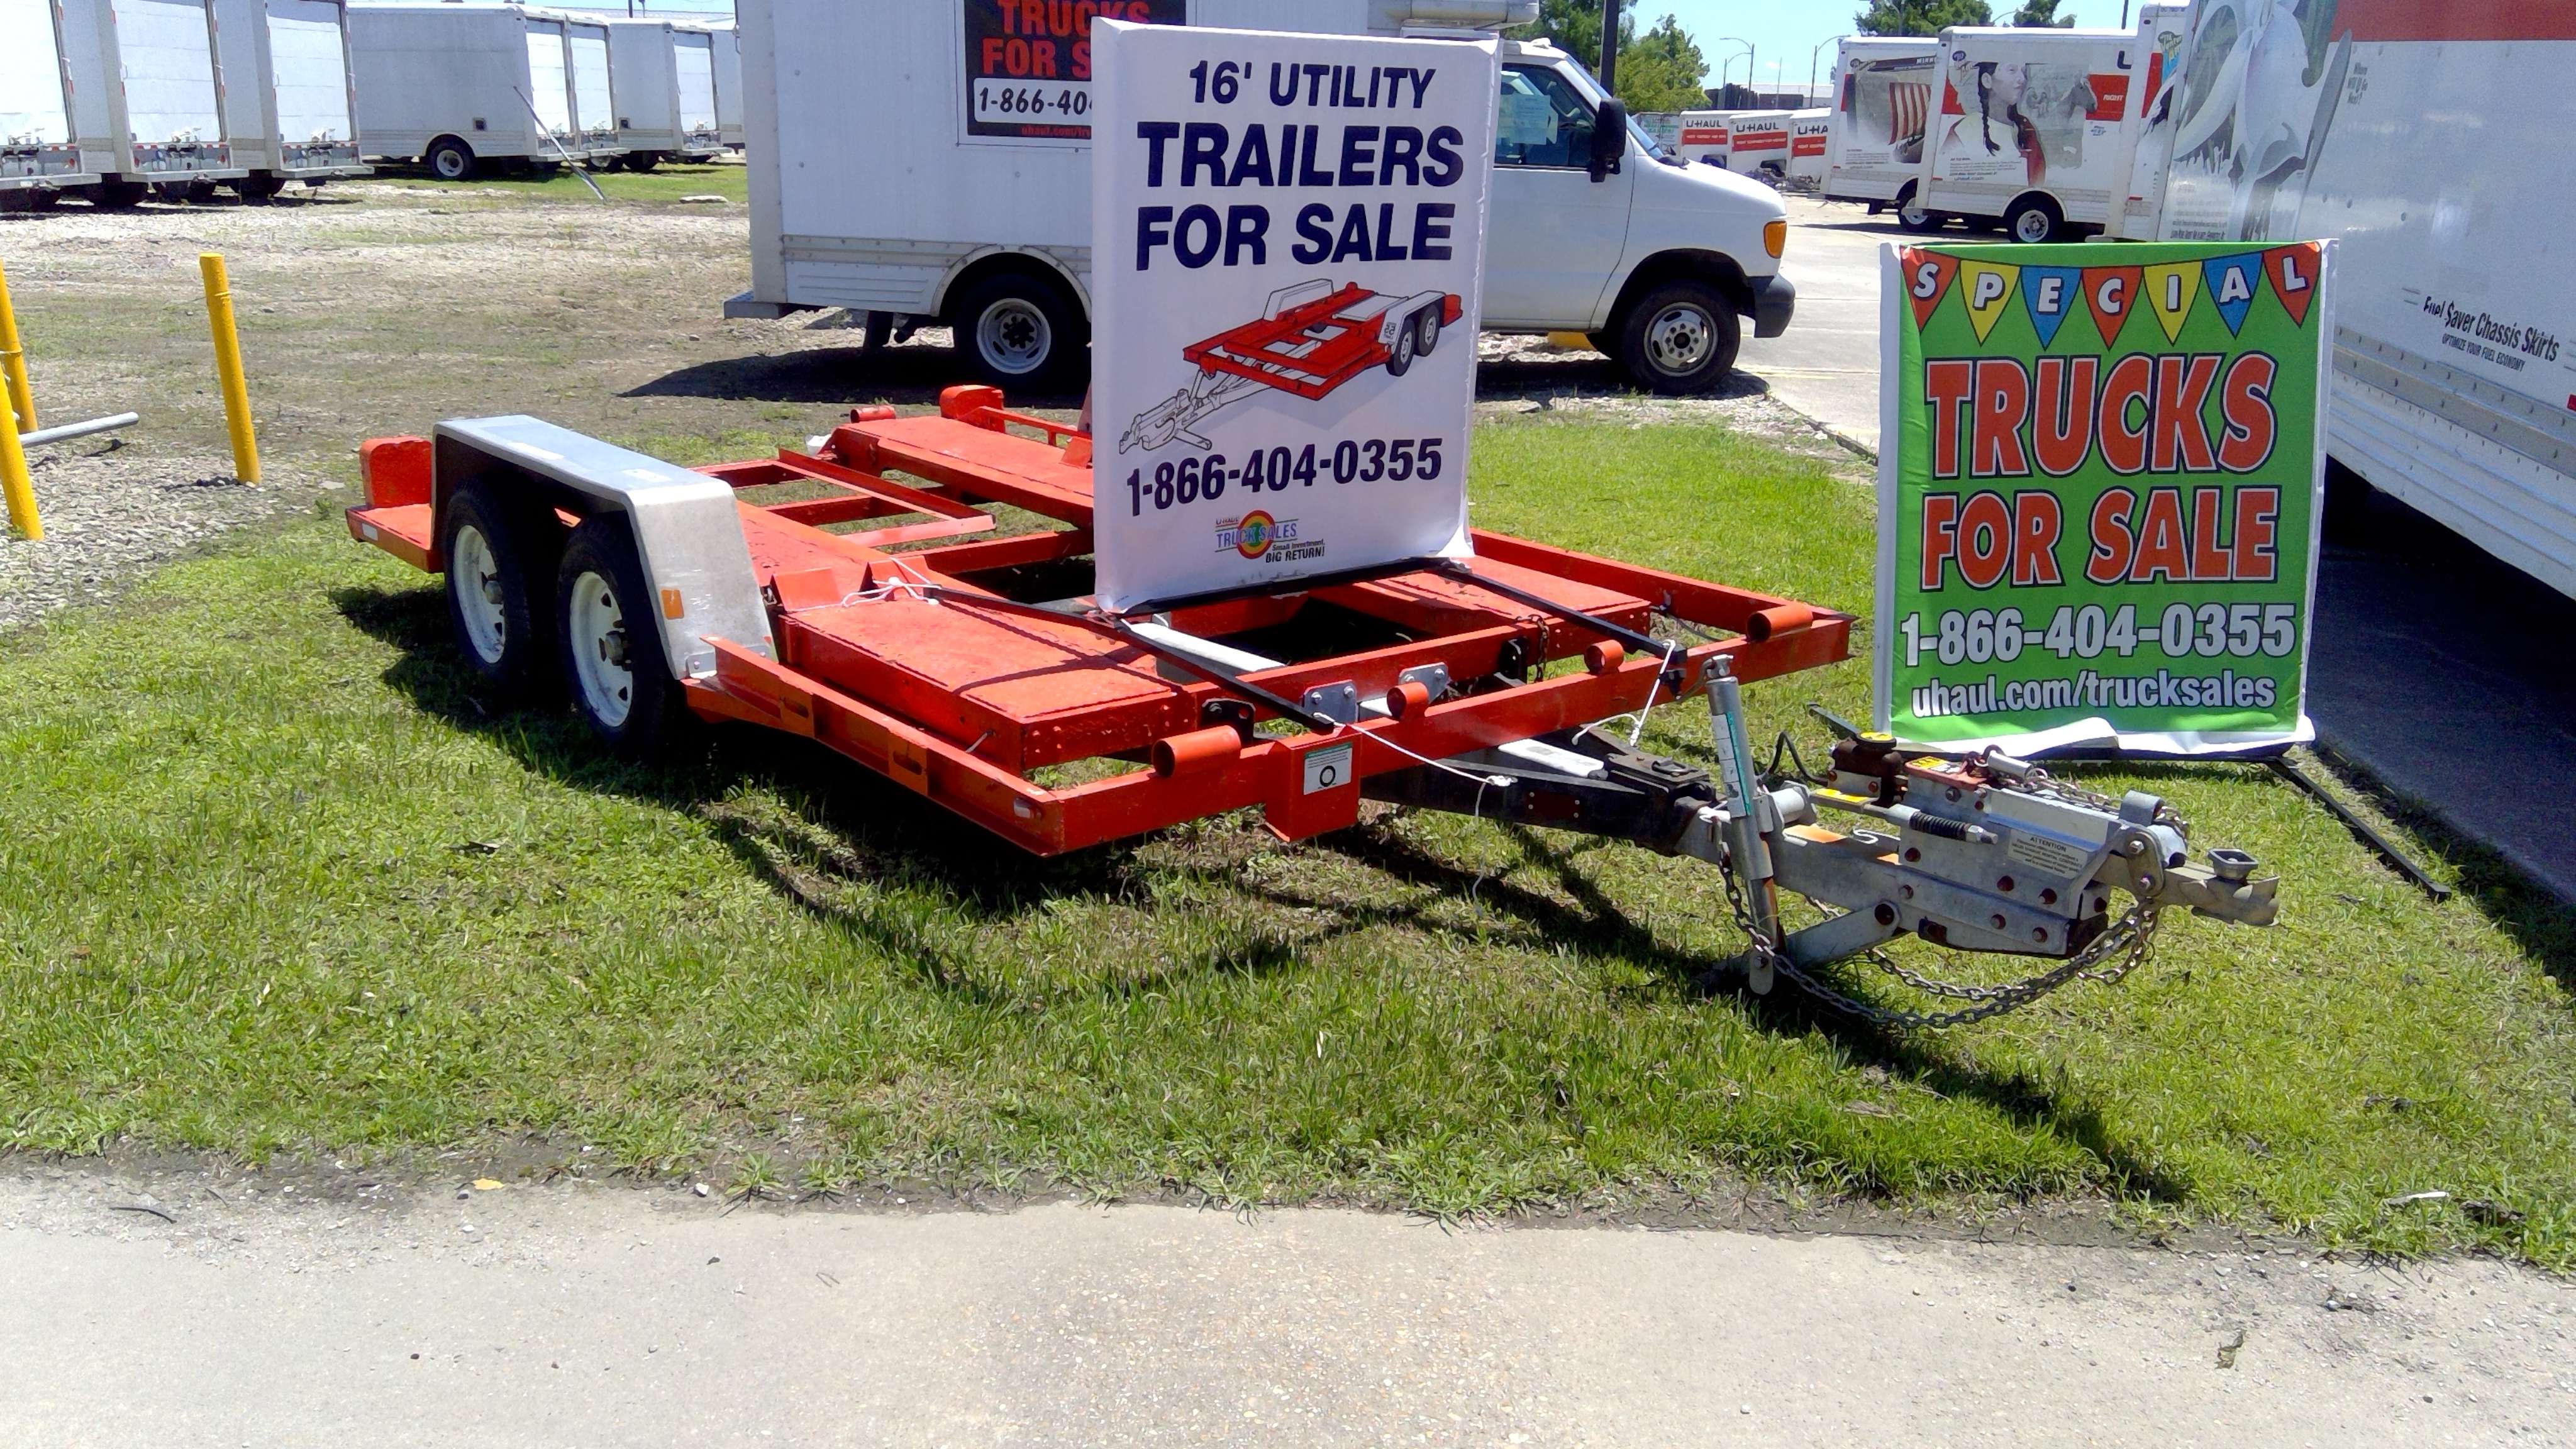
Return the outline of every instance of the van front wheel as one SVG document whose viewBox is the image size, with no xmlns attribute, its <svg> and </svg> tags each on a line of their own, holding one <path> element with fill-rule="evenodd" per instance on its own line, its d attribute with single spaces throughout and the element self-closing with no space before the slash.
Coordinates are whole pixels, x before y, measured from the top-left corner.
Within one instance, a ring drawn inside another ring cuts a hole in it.
<svg viewBox="0 0 2576 1449">
<path fill-rule="evenodd" d="M 1638 385 L 1662 395 L 1688 395 L 1711 391 L 1732 371 L 1740 344 L 1740 321 L 1730 300 L 1705 282 L 1686 280 L 1655 288 L 1631 307 L 1620 328 L 1618 358 Z"/>
</svg>

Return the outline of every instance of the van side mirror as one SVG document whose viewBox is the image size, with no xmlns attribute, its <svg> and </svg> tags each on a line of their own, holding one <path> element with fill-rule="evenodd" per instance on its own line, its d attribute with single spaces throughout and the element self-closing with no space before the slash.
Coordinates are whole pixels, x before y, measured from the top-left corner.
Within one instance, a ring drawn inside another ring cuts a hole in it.
<svg viewBox="0 0 2576 1449">
<path fill-rule="evenodd" d="M 1591 139 L 1591 153 L 1588 159 L 1589 174 L 1593 182 L 1598 183 L 1621 171 L 1628 140 L 1629 115 L 1625 103 L 1615 98 L 1607 98 L 1599 106 Z"/>
</svg>

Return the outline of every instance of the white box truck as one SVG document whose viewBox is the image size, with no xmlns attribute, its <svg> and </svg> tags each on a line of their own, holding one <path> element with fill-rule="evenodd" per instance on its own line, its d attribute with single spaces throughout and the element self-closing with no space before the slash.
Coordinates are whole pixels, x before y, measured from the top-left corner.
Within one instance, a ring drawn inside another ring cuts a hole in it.
<svg viewBox="0 0 2576 1449">
<path fill-rule="evenodd" d="M 1718 110 L 1685 112 L 1681 138 L 1675 149 L 1682 160 L 1768 180 L 1776 186 L 1785 178 L 1789 154 L 1789 110 L 1778 109 L 1726 111 Z"/>
<path fill-rule="evenodd" d="M 1090 199 L 1088 33 L 1089 14 L 1238 28 L 1396 34 L 1434 27 L 1502 28 L 1534 18 L 1533 0 L 1117 0 L 1113 5 L 1030 5 L 1024 0 L 745 0 L 741 13 L 747 95 L 754 288 L 726 304 L 728 316 L 774 317 L 802 307 L 832 307 L 956 327 L 964 360 L 998 386 L 1073 385 L 1087 365 Z M 1482 323 L 1491 331 L 1587 333 L 1647 387 L 1676 393 L 1707 389 L 1731 370 L 1743 316 L 1766 338 L 1789 325 L 1795 292 L 1779 271 L 1787 224 L 1775 192 L 1709 167 L 1664 162 L 1578 62 L 1549 45 L 1505 41 Z"/>
<path fill-rule="evenodd" d="M 1845 38 L 1838 51 L 1832 125 L 1829 133 L 1824 196 L 1827 200 L 1867 204 L 1873 211 L 1909 200 L 1919 183 L 1924 140 L 1933 105 L 1939 43 L 1935 37 Z"/>
<path fill-rule="evenodd" d="M 62 42 L 62 15 L 57 0 L 0 0 L 0 209 L 19 210 L 51 207 L 67 187 L 86 186 L 98 178 L 81 170 L 81 154 L 74 135 L 69 80 Z"/>
<path fill-rule="evenodd" d="M 1783 181 L 1785 189 L 1809 193 L 1819 193 L 1825 180 L 1833 111 L 1829 108 L 1808 108 L 1790 112 L 1788 118 L 1789 151 Z"/>
<path fill-rule="evenodd" d="M 2568 76 L 2576 65 L 2576 6 L 2455 0 L 2300 5 L 2287 0 L 2200 0 L 2188 42 L 2159 231 L 2167 239 L 2339 239 L 2330 455 L 2361 478 L 2561 592 L 2576 595 L 2576 249 L 2568 222 Z"/>
<path fill-rule="evenodd" d="M 1956 219 L 1974 226 L 1999 226 L 2015 241 L 2037 243 L 2097 232 L 2111 221 L 2113 192 L 2123 185 L 2138 104 L 2140 49 L 2135 31 L 1956 26 L 1940 35 L 1940 104 L 1929 128 L 1917 193 L 1898 213 L 1903 226 L 1924 232 Z"/>
<path fill-rule="evenodd" d="M 620 140 L 609 32 L 606 21 L 557 12 L 554 17 L 564 22 L 572 99 L 573 130 L 578 139 L 572 148 L 597 164 L 613 164 L 626 150 Z"/>
<path fill-rule="evenodd" d="M 610 58 L 614 68 L 618 155 L 611 164 L 646 172 L 665 162 L 711 157 L 722 149 L 715 118 L 712 37 L 702 31 L 685 31 L 666 21 L 639 18 L 609 20 Z"/>
<path fill-rule="evenodd" d="M 217 0 L 217 34 L 227 129 L 234 162 L 248 173 L 230 183 L 246 200 L 274 198 L 290 181 L 317 188 L 329 179 L 369 174 L 359 155 L 355 124 L 355 87 L 343 0 Z"/>
<path fill-rule="evenodd" d="M 82 169 L 98 178 L 85 192 L 97 206 L 122 209 L 138 204 L 152 187 L 177 194 L 242 174 L 232 163 L 223 118 L 212 0 L 63 0 L 63 34 Z"/>
<path fill-rule="evenodd" d="M 486 164 L 549 166 L 577 161 L 587 155 L 575 127 L 566 26 L 562 20 L 505 4 L 351 4 L 348 15 L 357 75 L 358 129 L 365 155 L 420 163 L 441 179 L 465 180 Z"/>
<path fill-rule="evenodd" d="M 2122 182 L 2115 192 L 2122 199 L 2104 232 L 2108 237 L 2149 241 L 2159 236 L 2166 175 L 2183 109 L 2181 88 L 2184 49 L 2190 37 L 2191 5 L 2181 4 L 2148 4 L 2139 10 L 2139 35 L 2147 66 L 2143 101 L 2135 125 Z"/>
</svg>

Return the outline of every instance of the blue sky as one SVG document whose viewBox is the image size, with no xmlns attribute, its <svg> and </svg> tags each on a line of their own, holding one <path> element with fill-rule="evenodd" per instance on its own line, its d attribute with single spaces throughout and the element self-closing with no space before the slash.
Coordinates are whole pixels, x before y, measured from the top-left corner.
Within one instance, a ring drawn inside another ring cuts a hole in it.
<svg viewBox="0 0 2576 1449">
<path fill-rule="evenodd" d="M 1726 64 L 1730 79 L 1744 81 L 1747 69 L 1744 45 L 1719 38 L 1731 35 L 1753 43 L 1752 62 L 1762 87 L 1805 84 L 1812 55 L 1820 77 L 1830 65 L 1831 49 L 1815 50 L 1816 45 L 1850 29 L 1851 18 L 1861 8 L 1857 0 L 1660 0 L 1626 0 L 1643 25 L 1650 25 L 1669 12 L 1698 38 L 1713 67 Z M 2119 22 L 2121 0 L 2073 0 L 2060 6 L 2060 14 L 2073 14 L 2080 26 L 2110 26 Z M 731 14 L 732 0 L 648 0 L 650 14 Z M 2015 8 L 2016 0 L 1994 0 L 1998 13 Z M 1709 82 L 1719 79 L 1713 69 Z M 623 8 L 613 5 L 586 8 Z"/>
</svg>

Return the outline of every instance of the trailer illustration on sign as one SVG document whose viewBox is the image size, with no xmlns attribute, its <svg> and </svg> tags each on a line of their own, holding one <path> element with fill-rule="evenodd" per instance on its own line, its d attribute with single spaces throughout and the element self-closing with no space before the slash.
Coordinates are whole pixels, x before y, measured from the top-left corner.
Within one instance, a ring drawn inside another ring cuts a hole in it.
<svg viewBox="0 0 2576 1449">
<path fill-rule="evenodd" d="M 1199 369 L 1187 387 L 1137 416 L 1122 436 L 1120 451 L 1157 450 L 1177 440 L 1206 451 L 1214 445 L 1195 431 L 1196 425 L 1221 409 L 1269 387 L 1310 400 L 1322 399 L 1371 369 L 1382 366 L 1390 377 L 1403 378 L 1417 358 L 1433 353 L 1444 330 L 1461 322 L 1464 302 L 1456 294 L 1428 291 L 1401 298 L 1371 292 L 1358 285 L 1314 279 L 1272 292 L 1263 317 L 1184 348 L 1184 359 Z"/>
</svg>

